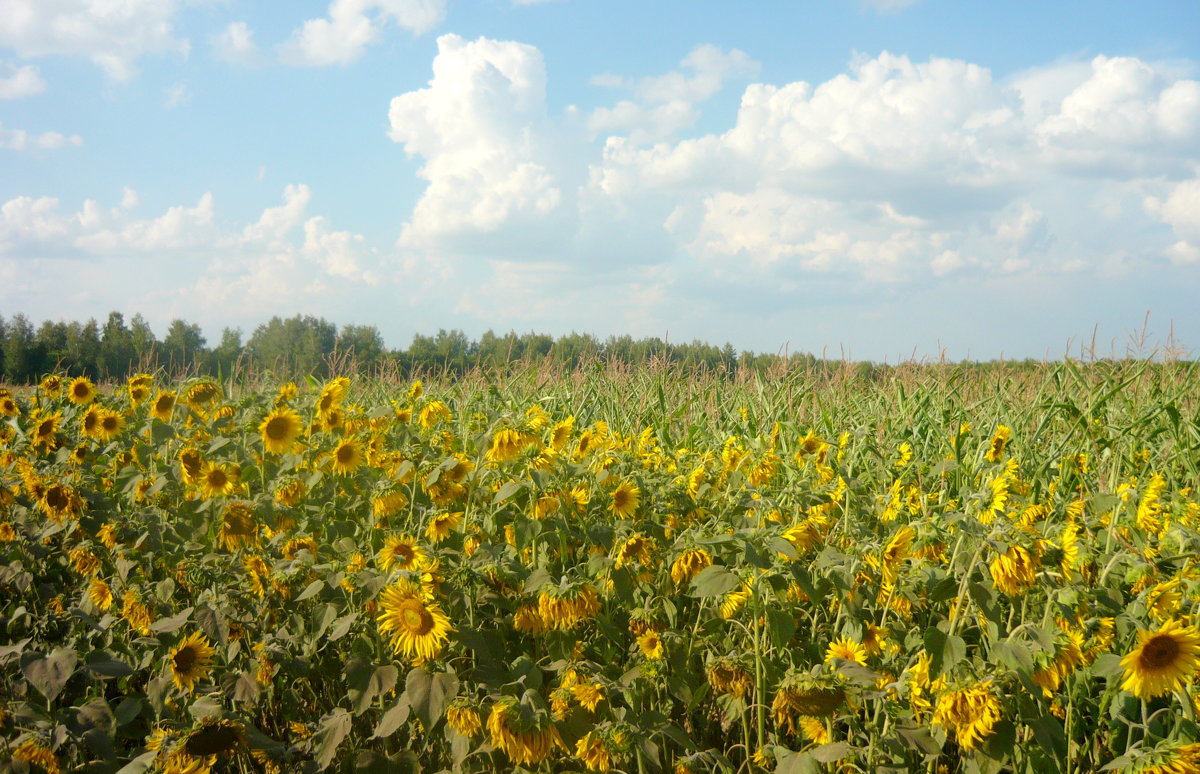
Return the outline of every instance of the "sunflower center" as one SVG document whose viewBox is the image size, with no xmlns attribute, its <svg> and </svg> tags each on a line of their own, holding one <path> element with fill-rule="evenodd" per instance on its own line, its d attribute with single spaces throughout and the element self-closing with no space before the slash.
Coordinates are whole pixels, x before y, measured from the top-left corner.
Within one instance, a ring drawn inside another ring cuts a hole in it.
<svg viewBox="0 0 1200 774">
<path fill-rule="evenodd" d="M 101 425 L 104 430 L 108 432 L 111 432 L 116 430 L 118 422 L 116 417 L 106 416 L 101 421 Z"/>
<path fill-rule="evenodd" d="M 287 439 L 290 427 L 290 423 L 286 417 L 277 417 L 272 419 L 267 423 L 266 430 L 266 434 L 272 441 L 282 441 Z"/>
<path fill-rule="evenodd" d="M 210 472 L 208 476 L 208 484 L 215 489 L 223 489 L 227 484 L 227 478 L 224 472 L 218 469 L 217 469 Z"/>
<path fill-rule="evenodd" d="M 431 631 L 434 623 L 432 615 L 419 600 L 411 599 L 401 603 L 398 614 L 401 625 L 413 635 L 424 635 Z"/>
<path fill-rule="evenodd" d="M 351 464 L 356 458 L 357 454 L 356 449 L 352 446 L 346 445 L 338 448 L 336 456 L 339 463 L 343 465 Z"/>
<path fill-rule="evenodd" d="M 193 648 L 186 647 L 179 650 L 173 657 L 173 663 L 175 671 L 182 674 L 189 674 L 196 663 L 197 659 L 197 654 Z"/>
<path fill-rule="evenodd" d="M 1149 639 L 1143 647 L 1139 662 L 1146 669 L 1161 669 L 1171 665 L 1175 662 L 1180 650 L 1178 642 L 1172 637 L 1168 635 L 1159 635 Z"/>
<path fill-rule="evenodd" d="M 402 565 L 407 566 L 414 558 L 414 551 L 411 546 L 400 544 L 394 550 L 394 554 L 400 561 Z"/>
</svg>

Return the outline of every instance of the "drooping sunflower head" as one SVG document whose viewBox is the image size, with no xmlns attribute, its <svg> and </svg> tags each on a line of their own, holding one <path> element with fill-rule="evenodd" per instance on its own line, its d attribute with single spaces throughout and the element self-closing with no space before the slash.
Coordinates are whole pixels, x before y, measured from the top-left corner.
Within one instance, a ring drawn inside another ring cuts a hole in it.
<svg viewBox="0 0 1200 774">
<path fill-rule="evenodd" d="M 448 537 L 462 523 L 463 512 L 445 512 L 434 516 L 430 521 L 426 531 L 427 538 L 436 543 Z"/>
<path fill-rule="evenodd" d="M 204 410 L 222 396 L 221 388 L 215 382 L 205 380 L 192 385 L 186 392 L 184 399 L 188 406 L 197 411 Z"/>
<path fill-rule="evenodd" d="M 1001 716 L 1001 704 L 992 689 L 992 681 L 988 680 L 964 689 L 947 691 L 939 696 L 934 712 L 933 723 L 940 726 L 952 735 L 963 749 L 969 751 L 977 748 L 982 740 L 991 735 Z"/>
<path fill-rule="evenodd" d="M 671 569 L 671 576 L 676 586 L 682 586 L 688 583 L 702 570 L 712 564 L 712 556 L 704 549 L 692 549 L 683 552 L 673 563 Z"/>
<path fill-rule="evenodd" d="M 222 543 L 228 551 L 235 551 L 239 549 L 255 545 L 258 539 L 258 525 L 250 506 L 243 502 L 233 502 L 226 506 L 222 513 L 221 524 L 217 536 L 218 541 Z"/>
<path fill-rule="evenodd" d="M 244 746 L 246 739 L 245 727 L 237 720 L 206 718 L 202 723 L 200 728 L 187 735 L 182 746 L 183 751 L 192 757 L 202 758 L 230 753 Z"/>
<path fill-rule="evenodd" d="M 63 384 L 62 377 L 56 374 L 51 374 L 43 378 L 39 384 L 40 390 L 49 398 L 56 399 L 61 395 Z"/>
<path fill-rule="evenodd" d="M 208 674 L 215 653 L 206 636 L 196 631 L 184 639 L 169 655 L 168 662 L 172 680 L 179 689 L 190 692 L 195 688 L 196 683 Z"/>
<path fill-rule="evenodd" d="M 1191 678 L 1200 666 L 1200 631 L 1193 626 L 1186 626 L 1176 620 L 1168 620 L 1156 631 L 1138 631 L 1138 646 L 1122 658 L 1121 664 L 1125 671 L 1125 679 L 1120 687 L 1141 699 L 1148 700 L 1171 692 Z"/>
</svg>

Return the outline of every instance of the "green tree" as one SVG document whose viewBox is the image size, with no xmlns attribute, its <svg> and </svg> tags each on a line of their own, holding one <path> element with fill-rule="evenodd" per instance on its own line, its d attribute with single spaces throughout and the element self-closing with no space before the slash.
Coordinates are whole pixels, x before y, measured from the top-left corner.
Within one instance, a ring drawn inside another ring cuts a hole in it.
<svg viewBox="0 0 1200 774">
<path fill-rule="evenodd" d="M 149 324 L 139 312 L 130 319 L 130 336 L 138 366 L 152 370 L 158 344 L 157 340 Z"/>
<path fill-rule="evenodd" d="M 191 324 L 182 319 L 174 319 L 171 323 L 162 344 L 162 356 L 166 364 L 171 368 L 184 369 L 191 368 L 200 361 L 205 353 L 206 340 L 197 324 Z"/>
<path fill-rule="evenodd" d="M 375 326 L 351 325 L 343 326 L 337 338 L 336 349 L 339 354 L 345 354 L 362 369 L 371 369 L 380 363 L 385 353 L 385 346 L 381 335 Z"/>
<path fill-rule="evenodd" d="M 101 333 L 98 360 L 99 371 L 102 378 L 120 379 L 128 376 L 136 364 L 136 353 L 131 332 L 127 329 L 122 313 L 114 311 L 109 314 Z"/>
<path fill-rule="evenodd" d="M 267 323 L 257 327 L 246 344 L 246 349 L 255 364 L 262 368 L 277 370 L 284 373 L 302 373 L 320 377 L 328 376 L 328 356 L 334 352 L 337 342 L 337 329 L 334 324 L 321 318 L 298 316 L 285 320 L 275 316 Z"/>
<path fill-rule="evenodd" d="M 207 354 L 206 371 L 211 375 L 227 376 L 231 374 L 243 351 L 240 329 L 223 328 L 220 344 Z"/>
<path fill-rule="evenodd" d="M 86 323 L 72 322 L 67 327 L 64 367 L 71 373 L 87 376 L 92 379 L 99 379 L 100 332 L 100 328 L 95 318 L 90 318 Z"/>
<path fill-rule="evenodd" d="M 7 381 L 15 384 L 28 383 L 37 378 L 41 358 L 37 346 L 32 325 L 25 315 L 18 313 L 7 323 L 4 341 L 4 375 Z"/>
</svg>

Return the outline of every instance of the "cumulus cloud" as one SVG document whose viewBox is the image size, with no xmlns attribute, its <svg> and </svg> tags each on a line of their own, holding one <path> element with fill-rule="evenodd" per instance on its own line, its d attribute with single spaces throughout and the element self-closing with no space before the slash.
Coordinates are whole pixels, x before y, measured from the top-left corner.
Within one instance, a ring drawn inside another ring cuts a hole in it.
<svg viewBox="0 0 1200 774">
<path fill-rule="evenodd" d="M 126 0 L 118 4 L 101 0 L 6 0 L 4 12 L 0 14 L 0 46 L 8 47 L 24 58 L 52 55 L 76 55 L 88 57 L 113 79 L 124 80 L 135 74 L 135 59 L 145 54 L 171 52 L 187 54 L 189 43 L 175 36 L 173 20 L 180 4 L 175 0 Z"/>
<path fill-rule="evenodd" d="M 759 70 L 759 64 L 737 49 L 726 51 L 712 45 L 701 45 L 692 50 L 681 63 L 680 68 L 663 75 L 627 81 L 610 73 L 591 78 L 592 85 L 627 88 L 633 92 L 633 99 L 622 100 L 610 108 L 598 108 L 587 118 L 587 125 L 593 136 L 604 134 L 623 134 L 638 145 L 665 139 L 690 126 L 700 117 L 698 106 L 719 92 L 727 82 L 751 76 Z"/>
<path fill-rule="evenodd" d="M 389 110 L 390 138 L 403 145 L 408 154 L 425 159 L 418 175 L 430 183 L 403 229 L 399 244 L 411 248 L 430 248 L 468 241 L 484 235 L 495 237 L 503 228 L 513 238 L 512 228 L 524 224 L 545 228 L 563 203 L 564 189 L 557 171 L 562 162 L 555 150 L 560 141 L 545 112 L 545 66 L 539 51 L 530 45 L 484 39 L 468 42 L 453 34 L 438 38 L 438 53 L 433 63 L 434 76 L 426 88 L 394 97 Z"/>
<path fill-rule="evenodd" d="M 45 88 L 45 82 L 41 79 L 38 69 L 32 65 L 26 65 L 18 66 L 7 63 L 0 62 L 0 100 L 7 99 L 18 99 L 42 92 Z"/>
<path fill-rule="evenodd" d="M 326 17 L 307 20 L 280 49 L 281 58 L 287 63 L 304 66 L 323 66 L 335 64 L 346 64 L 359 58 L 368 46 L 378 39 L 383 29 L 390 23 L 418 35 L 428 32 L 444 19 L 446 0 L 332 0 Z"/>
<path fill-rule="evenodd" d="M 18 150 L 53 150 L 68 147 L 77 147 L 83 145 L 83 139 L 78 135 L 65 135 L 53 131 L 37 134 L 30 133 L 24 130 L 7 129 L 0 123 L 0 149 Z"/>
<path fill-rule="evenodd" d="M 257 47 L 253 39 L 253 33 L 246 22 L 237 21 L 229 24 L 223 32 L 213 37 L 211 43 L 213 54 L 216 58 L 230 63 L 245 65 L 254 63 L 257 59 L 258 53 Z"/>
</svg>

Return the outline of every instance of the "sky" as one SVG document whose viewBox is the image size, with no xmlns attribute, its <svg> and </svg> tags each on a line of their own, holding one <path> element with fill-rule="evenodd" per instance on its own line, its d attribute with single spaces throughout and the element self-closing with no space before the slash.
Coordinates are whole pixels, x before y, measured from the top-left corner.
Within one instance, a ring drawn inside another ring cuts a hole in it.
<svg viewBox="0 0 1200 774">
<path fill-rule="evenodd" d="M 392 348 L 441 329 L 624 335 L 871 360 L 1045 358 L 1175 345 L 1200 354 L 1200 4 L 1196 0 L 988 2 L 973 0 L 660 0 L 288 0 L 0 0 L 0 315 L 35 321 L 142 314 L 161 337 L 175 317 L 199 324 L 212 344 L 228 326 L 248 336 L 271 316 L 315 315 L 340 324 L 375 325 Z"/>
</svg>

